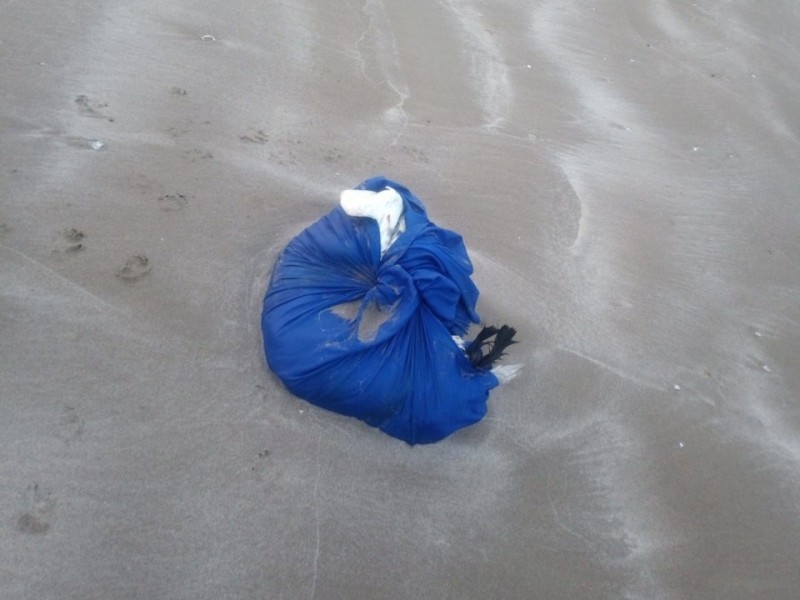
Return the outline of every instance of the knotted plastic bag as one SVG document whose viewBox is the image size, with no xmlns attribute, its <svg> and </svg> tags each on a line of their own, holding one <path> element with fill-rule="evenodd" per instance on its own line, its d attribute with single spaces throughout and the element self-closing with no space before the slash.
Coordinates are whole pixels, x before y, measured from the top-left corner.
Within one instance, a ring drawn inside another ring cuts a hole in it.
<svg viewBox="0 0 800 600">
<path fill-rule="evenodd" d="M 295 237 L 277 258 L 264 302 L 262 320 L 265 354 L 270 368 L 293 394 L 325 409 L 361 419 L 368 424 L 410 444 L 433 443 L 484 417 L 489 391 L 499 383 L 491 371 L 474 368 L 452 336 L 464 336 L 471 323 L 480 322 L 475 309 L 479 291 L 471 280 L 472 266 L 460 235 L 432 224 L 421 201 L 406 188 L 381 176 L 363 182 L 358 188 L 377 192 L 391 187 L 403 197 L 405 230 L 381 257 L 379 227 L 374 219 L 348 216 L 339 206 Z"/>
</svg>

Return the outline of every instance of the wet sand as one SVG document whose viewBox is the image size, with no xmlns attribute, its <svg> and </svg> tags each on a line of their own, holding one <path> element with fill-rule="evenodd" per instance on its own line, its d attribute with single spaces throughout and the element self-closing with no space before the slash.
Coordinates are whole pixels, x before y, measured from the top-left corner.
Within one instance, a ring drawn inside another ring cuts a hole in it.
<svg viewBox="0 0 800 600">
<path fill-rule="evenodd" d="M 800 588 L 800 211 L 800 13 L 795 3 L 703 2 L 380 2 L 112 2 L 4 0 L 0 10 L 0 598 L 360 598 L 781 599 L 796 597 Z M 523 341 L 512 349 L 512 360 L 527 365 L 520 378 L 494 392 L 486 420 L 433 446 L 411 448 L 355 421 L 313 408 L 288 394 L 267 370 L 261 353 L 260 306 L 272 262 L 285 242 L 332 207 L 340 190 L 378 173 L 405 183 L 424 200 L 435 223 L 462 233 L 474 262 L 484 320 L 515 324 Z"/>
</svg>

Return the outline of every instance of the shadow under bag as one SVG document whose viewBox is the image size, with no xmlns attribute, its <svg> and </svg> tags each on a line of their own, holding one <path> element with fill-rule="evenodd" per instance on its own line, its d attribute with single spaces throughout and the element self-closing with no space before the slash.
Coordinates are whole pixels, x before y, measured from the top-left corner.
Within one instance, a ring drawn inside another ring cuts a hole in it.
<svg viewBox="0 0 800 600">
<path fill-rule="evenodd" d="M 479 291 L 470 278 L 472 267 L 460 235 L 436 226 L 428 218 L 422 202 L 405 187 L 379 176 L 362 183 L 359 188 L 378 192 L 390 186 L 402 196 L 406 229 L 381 257 L 379 226 L 375 219 L 349 216 L 339 206 L 303 231 L 288 244 L 276 261 L 264 302 L 262 326 L 266 358 L 271 369 L 292 393 L 322 408 L 358 418 L 392 436 L 413 444 L 435 442 L 483 418 L 489 393 L 499 382 L 489 370 L 476 368 L 451 336 L 465 334 L 471 323 L 480 322 L 475 309 Z"/>
</svg>

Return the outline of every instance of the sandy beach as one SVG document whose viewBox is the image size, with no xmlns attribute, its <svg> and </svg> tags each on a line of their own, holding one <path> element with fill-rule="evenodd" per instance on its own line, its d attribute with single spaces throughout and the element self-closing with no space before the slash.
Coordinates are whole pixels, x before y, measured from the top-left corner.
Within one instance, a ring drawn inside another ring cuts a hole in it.
<svg viewBox="0 0 800 600">
<path fill-rule="evenodd" d="M 168 2 L 0 1 L 0 599 L 481 599 L 784 600 L 800 597 L 800 10 L 794 1 L 755 3 L 742 0 L 482 1 L 364 0 L 357 2 L 179 0 Z M 333 208 L 340 192 L 375 174 L 401 181 L 424 200 L 434 223 L 463 234 L 481 293 L 478 310 L 488 323 L 510 323 L 520 331 L 509 361 L 526 365 L 518 379 L 493 391 L 487 418 L 435 445 L 410 447 L 356 421 L 313 407 L 288 393 L 264 364 L 259 317 L 270 270 L 285 242 Z"/>
</svg>

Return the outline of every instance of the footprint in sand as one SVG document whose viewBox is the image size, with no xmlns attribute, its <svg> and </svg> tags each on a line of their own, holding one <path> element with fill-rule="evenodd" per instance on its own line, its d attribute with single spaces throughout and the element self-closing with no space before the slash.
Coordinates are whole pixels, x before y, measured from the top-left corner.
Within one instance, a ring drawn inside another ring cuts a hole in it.
<svg viewBox="0 0 800 600">
<path fill-rule="evenodd" d="M 426 164 L 430 164 L 431 160 L 427 154 L 421 149 L 417 147 L 404 145 L 402 147 L 402 151 L 413 160 L 416 162 Z"/>
<path fill-rule="evenodd" d="M 82 241 L 86 236 L 84 232 L 74 227 L 66 229 L 62 232 L 62 236 L 67 240 L 68 244 L 64 250 L 66 252 L 76 252 L 84 249 L 84 245 Z"/>
<path fill-rule="evenodd" d="M 281 149 L 269 153 L 270 160 L 282 166 L 298 165 L 299 161 L 299 158 L 297 154 L 290 149 L 280 148 Z"/>
<path fill-rule="evenodd" d="M 261 476 L 269 467 L 269 462 L 270 450 L 263 450 L 257 454 L 258 458 L 250 467 L 250 473 L 256 473 L 259 478 L 261 478 Z"/>
<path fill-rule="evenodd" d="M 86 138 L 78 136 L 64 136 L 65 143 L 72 147 L 78 148 L 86 150 L 91 150 L 97 152 L 105 150 L 107 147 L 106 143 L 96 139 Z"/>
<path fill-rule="evenodd" d="M 128 282 L 133 282 L 140 279 L 149 273 L 151 269 L 148 257 L 144 255 L 135 255 L 128 258 L 123 266 L 119 268 L 116 274 L 118 278 Z"/>
<path fill-rule="evenodd" d="M 331 148 L 324 152 L 323 157 L 324 160 L 329 163 L 337 163 L 341 162 L 344 158 L 343 153 L 339 149 L 334 147 L 335 148 Z"/>
<path fill-rule="evenodd" d="M 55 257 L 59 257 L 63 255 L 77 253 L 85 249 L 84 240 L 86 234 L 78 228 L 73 227 L 59 231 L 58 240 L 54 243 L 58 246 L 52 250 L 51 254 Z"/>
<path fill-rule="evenodd" d="M 80 415 L 75 407 L 69 406 L 64 406 L 64 412 L 59 422 L 60 428 L 60 437 L 68 444 L 81 438 L 85 431 L 85 421 Z"/>
<path fill-rule="evenodd" d="M 24 534 L 35 535 L 43 535 L 49 531 L 54 514 L 56 502 L 51 492 L 43 488 L 37 483 L 33 483 L 26 488 L 24 495 L 24 511 L 16 518 L 16 530 Z"/>
<path fill-rule="evenodd" d="M 182 209 L 188 204 L 188 198 L 182 194 L 168 194 L 160 196 L 157 200 L 158 204 L 161 210 L 168 212 L 174 212 Z"/>
<path fill-rule="evenodd" d="M 106 119 L 110 122 L 114 122 L 114 118 L 109 118 L 103 111 L 108 107 L 108 103 L 98 103 L 91 100 L 88 95 L 81 94 L 75 98 L 75 102 L 81 115 L 95 118 Z"/>
<path fill-rule="evenodd" d="M 187 128 L 178 126 L 171 126 L 164 131 L 172 138 L 175 139 L 182 137 L 191 131 Z"/>
<path fill-rule="evenodd" d="M 214 157 L 213 153 L 197 148 L 193 148 L 185 151 L 181 154 L 184 158 L 189 160 L 189 162 L 194 163 L 199 160 L 204 160 L 211 159 Z"/>
<path fill-rule="evenodd" d="M 262 145 L 268 143 L 270 138 L 269 135 L 262 130 L 258 129 L 256 132 L 245 135 L 240 135 L 239 138 L 242 142 L 258 144 Z"/>
</svg>

